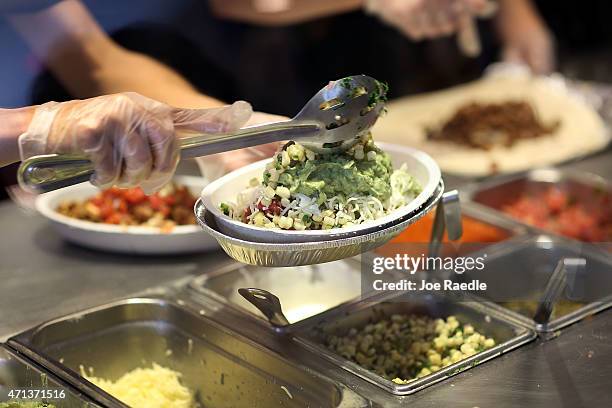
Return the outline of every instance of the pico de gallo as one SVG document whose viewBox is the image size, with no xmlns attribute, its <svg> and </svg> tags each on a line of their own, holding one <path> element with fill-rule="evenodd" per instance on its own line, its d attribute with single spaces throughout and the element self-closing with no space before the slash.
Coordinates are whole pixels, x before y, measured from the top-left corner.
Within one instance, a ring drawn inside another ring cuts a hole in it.
<svg viewBox="0 0 612 408">
<path fill-rule="evenodd" d="M 501 208 L 503 212 L 521 221 L 533 226 L 551 231 L 568 237 L 586 242 L 604 242 L 612 240 L 612 197 L 605 192 L 595 191 L 590 197 L 580 197 L 573 195 L 558 187 L 551 187 L 537 192 L 524 193 L 511 203 Z"/>
<path fill-rule="evenodd" d="M 132 226 L 146 226 L 160 228 L 165 231 L 177 225 L 187 225 L 196 224 L 193 208 L 196 198 L 187 187 L 173 183 L 169 183 L 158 192 L 147 196 L 140 187 L 125 189 L 114 187 L 105 190 L 83 201 L 72 200 L 63 202 L 58 206 L 57 211 L 62 214 L 74 218 L 99 223 Z"/>
</svg>

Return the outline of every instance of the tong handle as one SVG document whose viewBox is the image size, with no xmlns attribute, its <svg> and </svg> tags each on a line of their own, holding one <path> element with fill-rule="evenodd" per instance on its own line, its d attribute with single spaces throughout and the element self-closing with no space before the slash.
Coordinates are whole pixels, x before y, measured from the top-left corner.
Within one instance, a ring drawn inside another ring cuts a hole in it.
<svg viewBox="0 0 612 408">
<path fill-rule="evenodd" d="M 179 133 L 181 154 L 181 158 L 192 158 L 279 141 L 313 136 L 321 130 L 321 125 L 316 122 L 298 122 L 293 120 L 243 128 L 232 134 L 207 134 Z M 69 154 L 48 154 L 28 158 L 20 166 L 18 172 L 18 180 L 21 187 L 35 193 L 42 193 L 90 180 L 94 172 L 94 166 L 86 156 Z"/>
<path fill-rule="evenodd" d="M 95 171 L 92 163 L 87 157 L 80 155 L 66 155 L 50 154 L 31 157 L 22 162 L 17 173 L 19 185 L 26 190 L 36 193 L 43 193 L 90 180 Z"/>
<path fill-rule="evenodd" d="M 463 233 L 461 215 L 461 208 L 458 190 L 451 190 L 443 194 L 436 207 L 434 221 L 431 234 L 428 252 L 430 256 L 434 257 L 439 255 L 445 231 L 447 233 L 449 240 L 454 241 L 459 240 Z"/>
<path fill-rule="evenodd" d="M 190 158 L 199 157 L 234 150 L 270 143 L 286 140 L 291 140 L 314 136 L 322 130 L 322 125 L 317 122 L 311 122 L 291 120 L 289 121 L 271 123 L 243 128 L 231 134 L 182 134 L 180 140 L 181 158 Z"/>
<path fill-rule="evenodd" d="M 545 324 L 549 322 L 554 309 L 555 304 L 558 300 L 561 294 L 565 288 L 572 288 L 575 284 L 578 272 L 584 269 L 586 265 L 586 259 L 582 258 L 563 258 L 558 263 L 554 271 L 548 281 L 537 310 L 533 318 L 536 323 Z"/>
<path fill-rule="evenodd" d="M 238 291 L 244 298 L 252 304 L 260 311 L 261 311 L 273 326 L 280 328 L 287 326 L 290 324 L 288 320 L 284 315 L 282 311 L 282 307 L 279 298 L 266 290 L 255 288 L 239 288 Z"/>
</svg>

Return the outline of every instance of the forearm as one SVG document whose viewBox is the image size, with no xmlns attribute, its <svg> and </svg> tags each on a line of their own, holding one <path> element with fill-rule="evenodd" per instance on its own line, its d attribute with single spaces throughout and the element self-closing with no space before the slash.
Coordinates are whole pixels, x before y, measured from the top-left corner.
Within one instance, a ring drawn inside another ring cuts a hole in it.
<svg viewBox="0 0 612 408">
<path fill-rule="evenodd" d="M 222 106 L 227 104 L 201 93 L 179 74 L 169 67 L 148 56 L 132 52 L 115 46 L 111 53 L 112 64 L 98 64 L 96 69 L 92 74 L 91 83 L 95 85 L 96 94 L 106 94 L 130 91 L 136 92 L 172 106 L 186 108 L 208 108 Z"/>
<path fill-rule="evenodd" d="M 532 0 L 498 0 L 499 6 L 503 8 L 520 8 L 522 9 L 527 8 L 531 10 L 533 10 L 534 5 L 533 4 Z"/>
<path fill-rule="evenodd" d="M 26 131 L 34 113 L 35 107 L 29 107 L 17 109 L 0 109 L 0 122 L 2 125 L 0 128 L 0 167 L 13 163 L 18 162 L 20 158 L 18 143 L 19 136 Z"/>
<path fill-rule="evenodd" d="M 356 10 L 363 6 L 365 0 L 294 0 L 286 2 L 281 2 L 274 0 L 255 2 L 251 0 L 209 0 L 213 11 L 217 17 L 260 25 L 281 26 L 301 23 L 319 18 Z"/>
<path fill-rule="evenodd" d="M 20 14 L 9 16 L 9 20 L 30 46 L 39 59 L 45 62 L 59 80 L 74 97 L 86 98 L 104 94 L 133 91 L 177 107 L 212 107 L 222 105 L 221 102 L 201 94 L 183 78 L 170 68 L 152 58 L 123 49 L 110 39 L 81 2 L 74 0 L 64 0 L 56 5 L 37 13 Z"/>
<path fill-rule="evenodd" d="M 497 20 L 498 28 L 502 30 L 506 30 L 509 28 L 504 26 L 504 23 L 510 21 L 516 21 L 515 18 L 520 19 L 524 18 L 535 19 L 540 23 L 543 23 L 539 14 L 536 8 L 531 0 L 499 0 L 500 11 L 497 14 Z"/>
</svg>

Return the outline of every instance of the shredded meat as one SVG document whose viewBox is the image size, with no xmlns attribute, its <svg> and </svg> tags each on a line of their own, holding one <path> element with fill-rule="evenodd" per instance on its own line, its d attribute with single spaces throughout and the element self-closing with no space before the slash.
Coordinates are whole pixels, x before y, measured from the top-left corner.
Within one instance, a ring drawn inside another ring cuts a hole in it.
<svg viewBox="0 0 612 408">
<path fill-rule="evenodd" d="M 488 150 L 499 145 L 509 147 L 520 140 L 533 139 L 554 133 L 560 127 L 560 120 L 547 124 L 541 122 L 530 104 L 524 101 L 507 101 L 509 102 L 484 104 L 472 102 L 461 107 L 457 111 L 450 119 L 437 129 L 427 129 L 427 136 L 429 140 L 448 141 L 480 149 Z"/>
</svg>

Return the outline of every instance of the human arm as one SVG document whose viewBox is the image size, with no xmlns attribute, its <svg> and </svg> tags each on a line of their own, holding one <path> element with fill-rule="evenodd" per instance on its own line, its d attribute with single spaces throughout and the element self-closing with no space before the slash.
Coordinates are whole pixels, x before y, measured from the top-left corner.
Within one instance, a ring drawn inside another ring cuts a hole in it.
<svg viewBox="0 0 612 408">
<path fill-rule="evenodd" d="M 530 0 L 499 0 L 500 9 L 496 19 L 496 26 L 502 45 L 502 57 L 504 61 L 520 63 L 527 65 L 537 74 L 544 74 L 549 73 L 555 68 L 555 55 L 554 38 L 533 4 Z"/>
<path fill-rule="evenodd" d="M 36 108 L 34 107 L 26 107 L 15 109 L 0 109 L 0 122 L 2 125 L 0 128 L 0 167 L 1 167 L 20 161 L 18 142 L 18 137 L 26 131 Z"/>
<path fill-rule="evenodd" d="M 37 13 L 15 14 L 9 17 L 12 24 L 28 42 L 37 56 L 46 63 L 71 94 L 80 97 L 88 97 L 108 93 L 135 91 L 149 97 L 177 107 L 222 107 L 224 103 L 202 94 L 176 72 L 150 57 L 123 49 L 109 38 L 82 3 L 75 0 L 64 0 L 56 5 Z M 271 155 L 277 145 L 266 145 L 217 155 L 201 160 L 212 168 L 223 171 L 236 168 L 267 155 Z M 287 118 L 256 112 L 246 125 L 253 125 Z"/>
<path fill-rule="evenodd" d="M 464 24 L 458 20 L 462 13 L 477 13 L 486 7 L 486 0 L 338 0 L 334 1 L 324 0 L 234 0 L 230 1 L 222 0 L 209 0 L 214 13 L 220 18 L 261 25 L 268 25 L 272 26 L 296 24 L 322 17 L 353 11 L 363 8 L 368 12 L 379 15 L 382 19 L 395 26 L 414 40 L 437 37 L 450 34 L 457 31 L 459 25 Z"/>
<path fill-rule="evenodd" d="M 266 26 L 283 26 L 300 23 L 332 15 L 358 10 L 363 4 L 364 0 L 260 0 L 209 0 L 213 13 L 219 18 Z"/>
<path fill-rule="evenodd" d="M 224 106 L 223 102 L 202 94 L 181 76 L 169 67 L 145 55 L 130 51 L 118 45 L 105 33 L 85 6 L 78 0 L 64 0 L 51 7 L 32 13 L 22 13 L 9 15 L 8 20 L 16 30 L 25 40 L 38 58 L 46 64 L 66 89 L 74 96 L 80 98 L 123 92 L 137 92 L 148 97 L 173 106 L 188 108 L 202 108 Z"/>
<path fill-rule="evenodd" d="M 122 93 L 83 100 L 75 100 L 61 103 L 51 102 L 34 107 L 17 110 L 1 110 L 0 114 L 7 119 L 9 126 L 0 135 L 0 164 L 7 164 L 36 155 L 55 153 L 84 155 L 93 163 L 95 171 L 91 182 L 100 187 L 141 185 L 146 192 L 156 191 L 170 180 L 178 163 L 179 151 L 178 139 L 182 132 L 224 133 L 233 131 L 244 125 L 251 116 L 251 106 L 245 102 L 237 102 L 230 106 L 208 109 L 189 109 L 175 108 L 135 93 Z"/>
<path fill-rule="evenodd" d="M 483 14 L 488 14 L 491 6 L 488 0 L 365 0 L 365 10 L 378 16 L 384 21 L 398 29 L 410 38 L 416 40 L 430 39 L 454 34 L 463 30 L 475 18 Z"/>
</svg>

